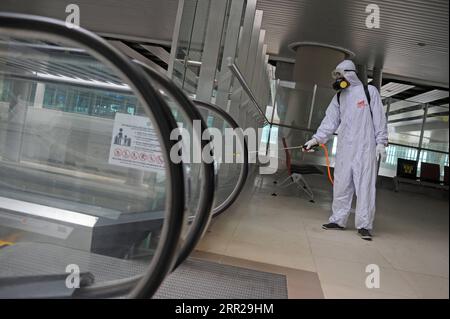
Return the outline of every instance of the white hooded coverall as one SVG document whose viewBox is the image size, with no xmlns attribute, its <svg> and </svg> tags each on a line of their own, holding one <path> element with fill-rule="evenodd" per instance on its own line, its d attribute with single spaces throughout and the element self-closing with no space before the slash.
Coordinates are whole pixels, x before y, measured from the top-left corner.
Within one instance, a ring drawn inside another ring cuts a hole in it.
<svg viewBox="0 0 450 319">
<path fill-rule="evenodd" d="M 340 106 L 336 94 L 327 109 L 326 114 L 314 137 L 320 144 L 325 144 L 339 127 L 337 151 L 335 163 L 332 213 L 329 222 L 345 227 L 349 216 L 354 193 L 356 192 L 357 201 L 355 215 L 355 224 L 357 229 L 363 229 L 372 230 L 375 212 L 376 185 L 377 169 L 376 144 L 388 145 L 387 122 L 379 92 L 374 86 L 368 86 L 371 102 L 369 106 L 362 82 L 358 78 L 356 72 L 345 72 L 344 77 L 351 85 L 340 93 Z M 338 65 L 336 69 L 349 70 L 356 70 L 355 66 L 352 61 L 346 60 Z M 372 110 L 372 116 L 369 108 Z"/>
</svg>

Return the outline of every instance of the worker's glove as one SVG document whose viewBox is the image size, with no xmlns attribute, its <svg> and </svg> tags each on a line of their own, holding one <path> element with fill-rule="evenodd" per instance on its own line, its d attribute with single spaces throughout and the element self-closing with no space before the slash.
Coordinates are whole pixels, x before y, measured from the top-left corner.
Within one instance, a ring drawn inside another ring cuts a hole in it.
<svg viewBox="0 0 450 319">
<path fill-rule="evenodd" d="M 316 145 L 318 145 L 319 144 L 317 140 L 315 139 L 317 138 L 313 138 L 304 144 L 304 148 L 307 150 L 309 150 Z"/>
<path fill-rule="evenodd" d="M 378 144 L 376 147 L 376 155 L 377 161 L 385 161 L 387 156 L 386 148 L 385 145 L 381 144 Z"/>
</svg>

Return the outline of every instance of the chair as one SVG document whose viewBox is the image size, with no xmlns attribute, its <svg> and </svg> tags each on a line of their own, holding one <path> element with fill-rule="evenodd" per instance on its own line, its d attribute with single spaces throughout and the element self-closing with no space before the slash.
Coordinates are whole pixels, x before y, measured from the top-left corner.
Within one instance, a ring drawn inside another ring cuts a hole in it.
<svg viewBox="0 0 450 319">
<path fill-rule="evenodd" d="M 444 167 L 444 179 L 442 182 L 440 179 L 440 165 L 436 164 L 422 162 L 421 167 L 420 178 L 417 177 L 417 167 L 418 165 L 416 161 L 402 159 L 398 157 L 397 166 L 397 175 L 393 178 L 394 186 L 394 191 L 398 193 L 400 183 L 410 184 L 415 185 L 426 187 L 430 187 L 449 191 L 448 190 L 448 166 Z"/>
<path fill-rule="evenodd" d="M 296 184 L 298 188 L 305 192 L 310 199 L 310 202 L 314 202 L 314 194 L 311 188 L 302 175 L 311 174 L 318 174 L 323 175 L 323 172 L 319 170 L 316 166 L 312 165 L 298 165 L 292 164 L 290 151 L 289 150 L 285 139 L 283 136 L 282 141 L 285 152 L 286 158 L 286 163 L 288 175 L 278 186 L 288 187 L 294 184 Z M 290 182 L 286 185 L 283 185 L 288 182 Z"/>
<path fill-rule="evenodd" d="M 420 180 L 423 181 L 438 184 L 440 183 L 440 166 L 439 164 L 435 164 L 422 162 L 421 165 Z"/>
<path fill-rule="evenodd" d="M 418 166 L 416 161 L 399 158 L 397 160 L 397 172 L 396 176 L 400 178 L 410 179 L 415 180 L 417 179 L 417 166 Z"/>
<path fill-rule="evenodd" d="M 445 186 L 449 186 L 449 166 L 445 166 L 444 169 L 444 181 L 443 181 Z"/>
</svg>

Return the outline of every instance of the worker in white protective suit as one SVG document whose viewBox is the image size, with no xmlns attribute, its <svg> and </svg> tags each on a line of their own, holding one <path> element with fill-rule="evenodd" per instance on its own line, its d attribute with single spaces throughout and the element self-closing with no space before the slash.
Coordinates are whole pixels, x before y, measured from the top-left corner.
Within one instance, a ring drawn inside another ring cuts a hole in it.
<svg viewBox="0 0 450 319">
<path fill-rule="evenodd" d="M 378 161 L 386 159 L 386 148 L 388 144 L 387 122 L 379 92 L 374 86 L 364 86 L 358 77 L 354 63 L 348 59 L 339 64 L 333 72 L 333 76 L 336 82 L 333 86 L 338 92 L 332 100 L 327 110 L 326 115 L 313 138 L 304 145 L 305 149 L 310 149 L 317 144 L 325 144 L 338 129 L 338 143 L 335 163 L 332 214 L 328 224 L 323 225 L 323 229 L 343 230 L 346 226 L 350 212 L 354 192 L 357 198 L 355 222 L 359 235 L 366 240 L 371 240 L 375 211 L 376 187 L 376 179 L 378 171 Z"/>
</svg>

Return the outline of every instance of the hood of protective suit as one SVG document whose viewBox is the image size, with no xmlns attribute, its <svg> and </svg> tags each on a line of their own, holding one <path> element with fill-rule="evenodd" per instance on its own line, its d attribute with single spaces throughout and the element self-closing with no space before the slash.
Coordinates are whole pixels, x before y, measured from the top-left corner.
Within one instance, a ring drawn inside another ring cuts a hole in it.
<svg viewBox="0 0 450 319">
<path fill-rule="evenodd" d="M 351 86 L 355 86 L 362 85 L 362 83 L 359 79 L 356 72 L 356 67 L 354 63 L 350 60 L 345 60 L 341 62 L 341 63 L 337 65 L 336 70 L 341 71 L 342 74 L 344 74 L 345 79 L 349 82 Z"/>
</svg>

